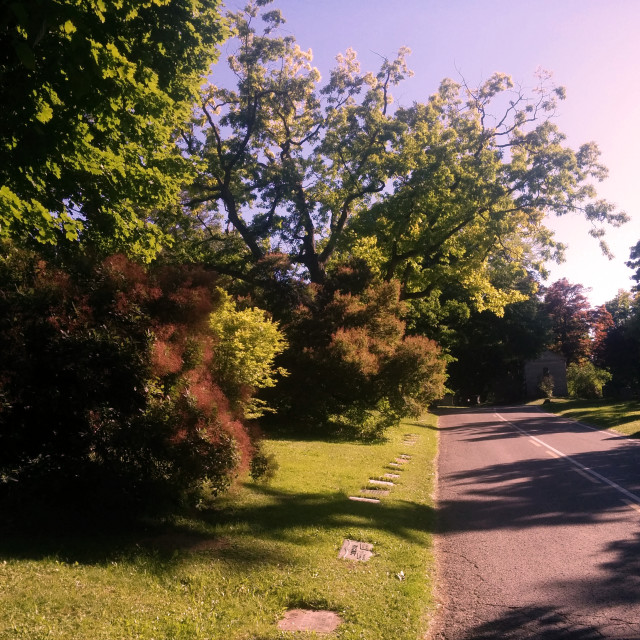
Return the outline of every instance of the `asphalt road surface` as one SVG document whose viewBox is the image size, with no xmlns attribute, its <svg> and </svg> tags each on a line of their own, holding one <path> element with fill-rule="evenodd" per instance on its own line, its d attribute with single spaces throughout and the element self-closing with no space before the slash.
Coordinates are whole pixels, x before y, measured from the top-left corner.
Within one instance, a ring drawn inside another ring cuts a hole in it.
<svg viewBox="0 0 640 640">
<path fill-rule="evenodd" d="M 532 407 L 503 407 L 449 413 L 440 417 L 439 491 L 440 531 L 436 537 L 440 590 L 437 596 L 442 606 L 429 635 L 435 640 L 476 640 L 492 638 L 596 639 L 609 638 L 640 640 L 640 442 L 547 414 Z"/>
</svg>

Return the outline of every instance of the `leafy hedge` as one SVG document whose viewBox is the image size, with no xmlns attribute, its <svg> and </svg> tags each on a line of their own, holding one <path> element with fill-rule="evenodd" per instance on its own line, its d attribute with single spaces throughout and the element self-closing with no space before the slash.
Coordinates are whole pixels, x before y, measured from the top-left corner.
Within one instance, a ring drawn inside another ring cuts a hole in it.
<svg viewBox="0 0 640 640">
<path fill-rule="evenodd" d="M 0 489 L 18 499 L 72 503 L 81 508 L 160 506 L 182 502 L 197 504 L 223 490 L 240 467 L 249 465 L 253 447 L 242 418 L 253 391 L 269 377 L 270 364 L 283 342 L 275 325 L 256 310 L 245 323 L 272 336 L 253 357 L 262 367 L 262 377 L 248 379 L 239 367 L 236 381 L 226 368 L 222 378 L 217 364 L 230 350 L 215 330 L 215 320 L 223 310 L 228 324 L 237 313 L 226 295 L 219 290 L 216 276 L 198 267 L 143 267 L 118 254 L 96 263 L 88 259 L 77 259 L 63 270 L 25 251 L 10 248 L 0 262 L 0 480 Z M 243 389 L 229 398 L 229 390 Z"/>
</svg>

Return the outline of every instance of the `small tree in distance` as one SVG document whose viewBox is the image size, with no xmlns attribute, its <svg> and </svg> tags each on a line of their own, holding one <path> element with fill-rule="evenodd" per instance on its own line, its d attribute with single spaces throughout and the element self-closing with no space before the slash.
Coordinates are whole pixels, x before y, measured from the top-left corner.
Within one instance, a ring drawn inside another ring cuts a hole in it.
<svg viewBox="0 0 640 640">
<path fill-rule="evenodd" d="M 554 386 L 555 382 L 551 374 L 546 374 L 542 379 L 540 383 L 538 388 L 542 393 L 545 398 L 549 400 L 553 397 L 554 390 Z"/>
<path fill-rule="evenodd" d="M 551 349 L 563 355 L 569 364 L 587 360 L 591 354 L 591 339 L 590 335 L 591 323 L 591 315 L 590 304 L 585 294 L 585 289 L 582 285 L 569 283 L 567 279 L 563 278 L 555 282 L 544 290 L 544 309 L 551 321 L 551 327 L 553 338 Z"/>
</svg>

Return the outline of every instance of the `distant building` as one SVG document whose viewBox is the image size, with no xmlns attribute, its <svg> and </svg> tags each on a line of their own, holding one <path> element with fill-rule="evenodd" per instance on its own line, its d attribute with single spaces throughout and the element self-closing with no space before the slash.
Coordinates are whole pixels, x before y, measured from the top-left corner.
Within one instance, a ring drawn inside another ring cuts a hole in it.
<svg viewBox="0 0 640 640">
<path fill-rule="evenodd" d="M 525 386 L 525 394 L 527 398 L 535 398 L 543 396 L 538 387 L 545 376 L 550 375 L 554 383 L 553 396 L 564 396 L 568 395 L 566 372 L 566 359 L 562 356 L 556 353 L 546 350 L 536 359 L 525 362 L 524 368 Z"/>
</svg>

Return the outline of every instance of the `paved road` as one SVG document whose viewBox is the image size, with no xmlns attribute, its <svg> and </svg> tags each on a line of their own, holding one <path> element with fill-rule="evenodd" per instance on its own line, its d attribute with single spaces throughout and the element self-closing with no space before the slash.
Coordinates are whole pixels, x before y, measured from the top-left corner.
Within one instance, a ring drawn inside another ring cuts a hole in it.
<svg viewBox="0 0 640 640">
<path fill-rule="evenodd" d="M 440 418 L 439 503 L 442 525 L 437 539 L 442 607 L 430 637 L 439 640 L 478 640 L 492 638 L 518 638 L 571 639 L 620 638 L 640 640 L 640 443 L 618 436 L 609 431 L 598 431 L 528 407 L 504 407 L 451 413 Z"/>
</svg>

